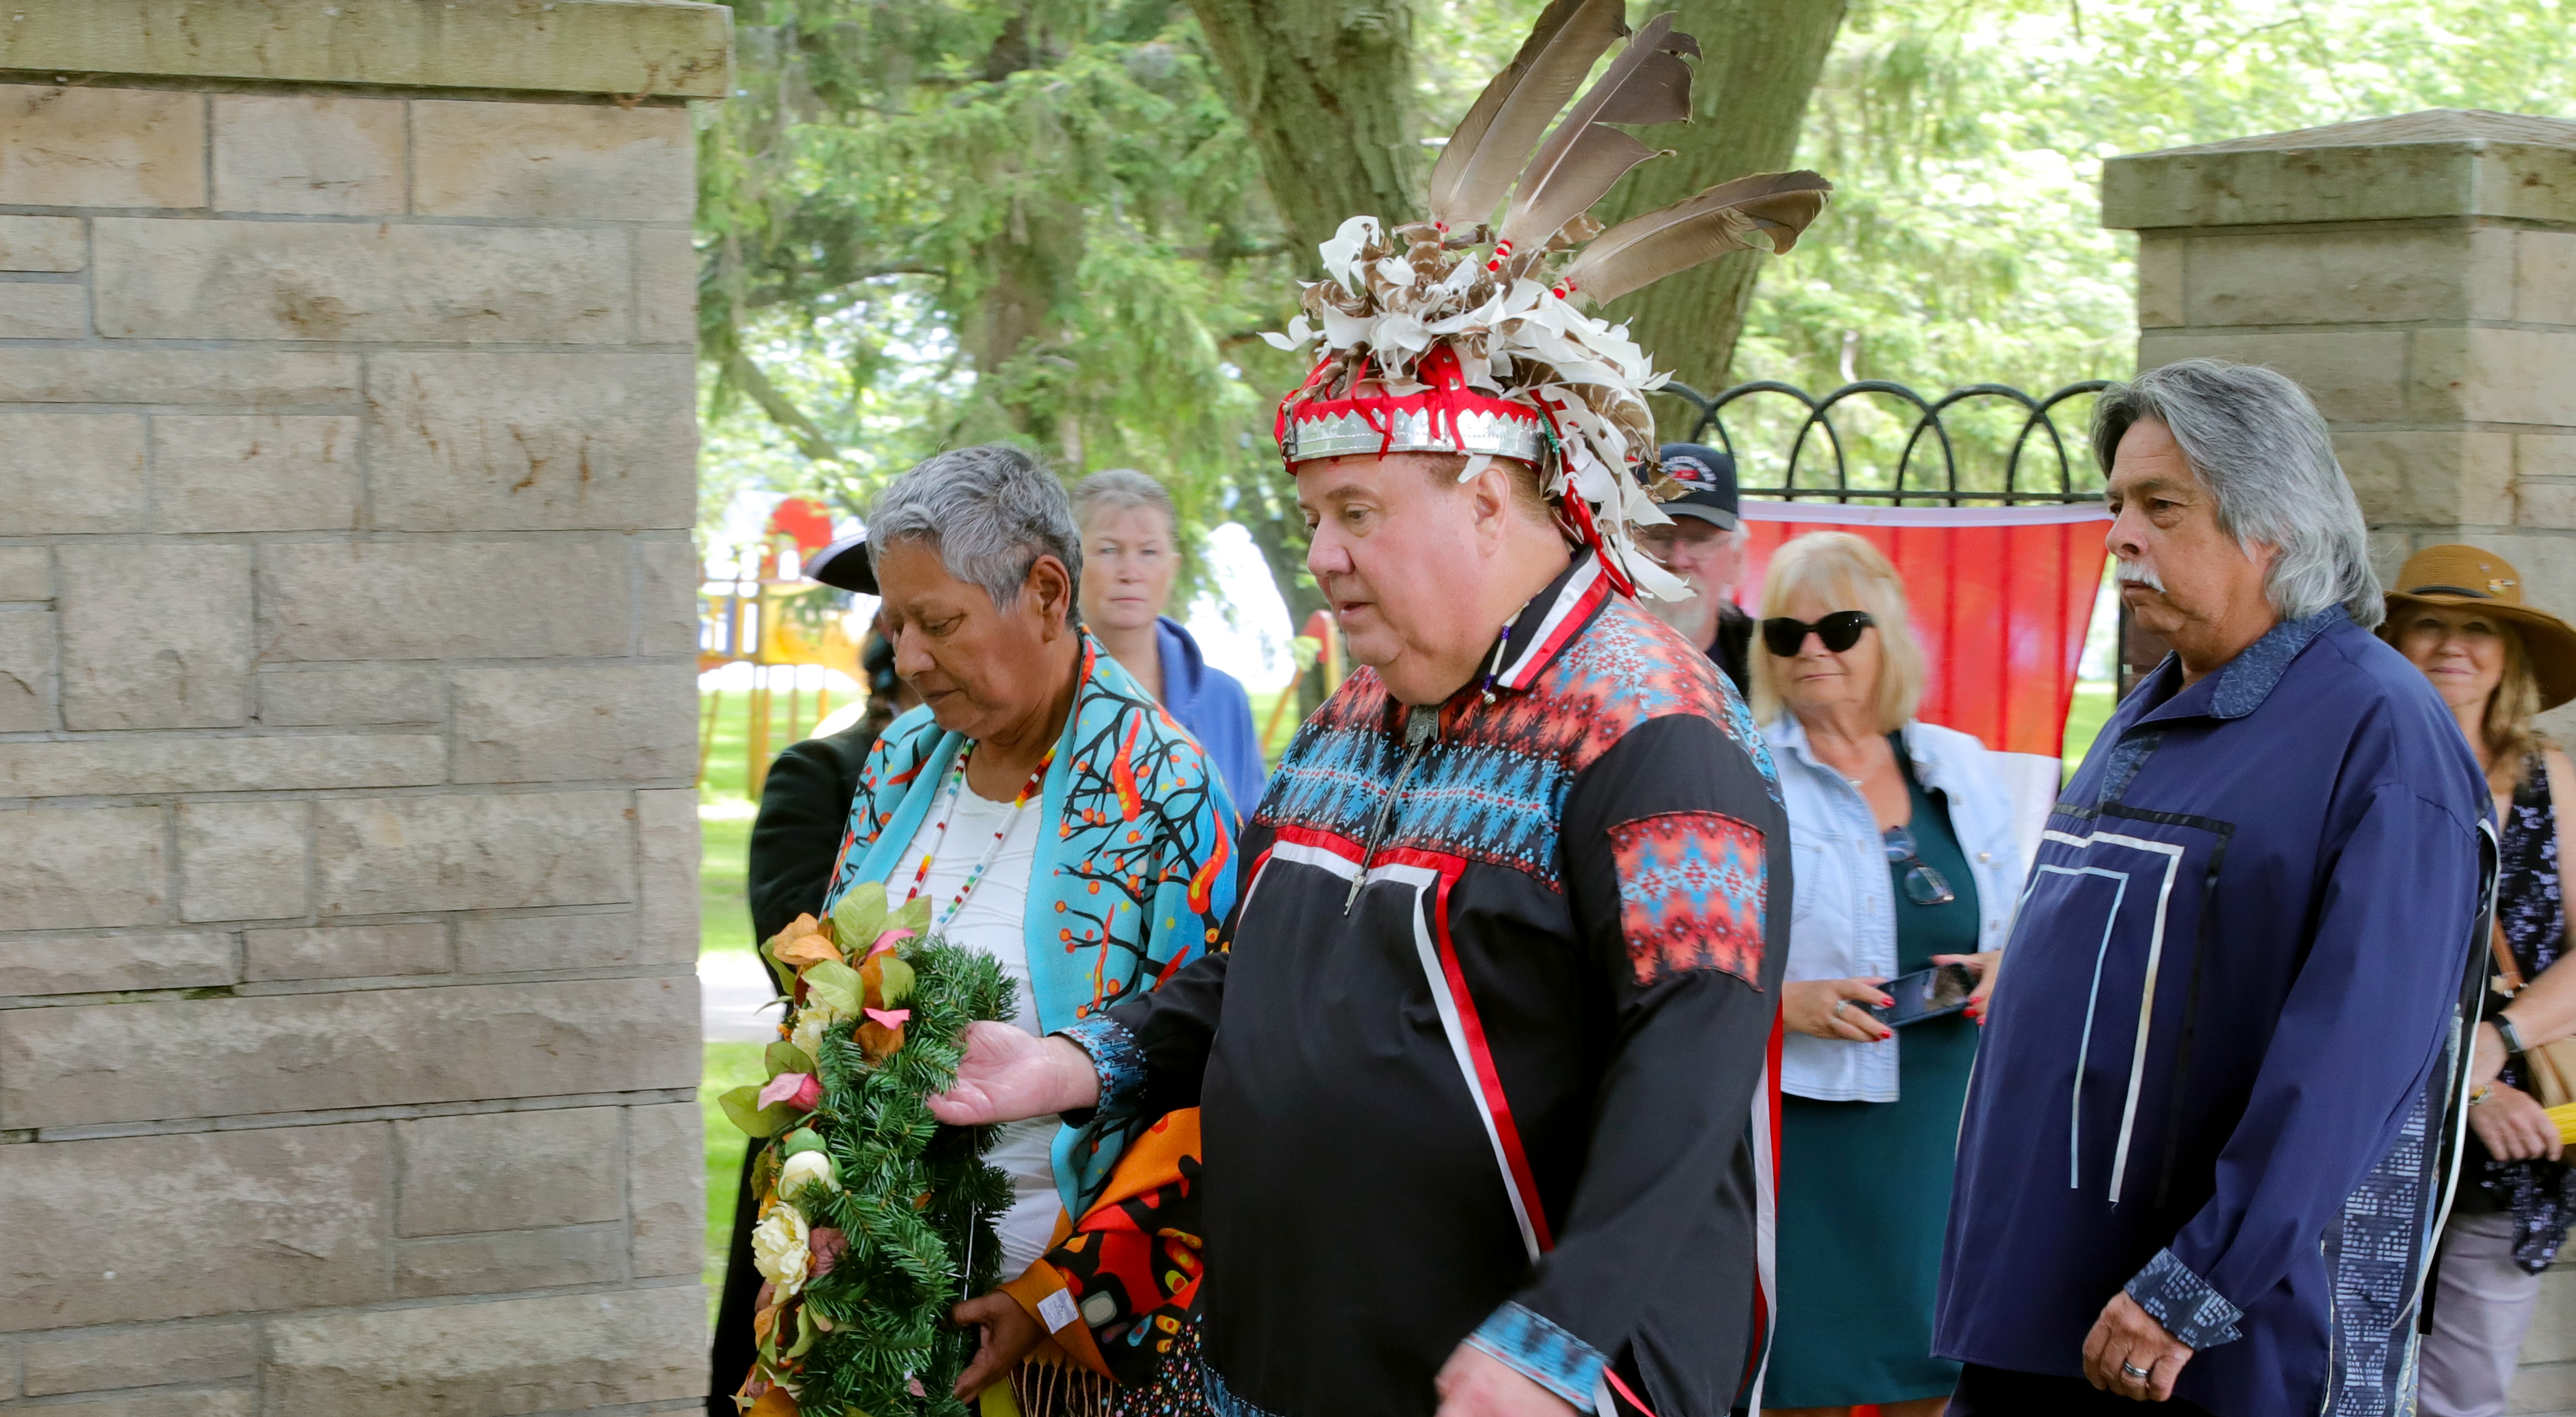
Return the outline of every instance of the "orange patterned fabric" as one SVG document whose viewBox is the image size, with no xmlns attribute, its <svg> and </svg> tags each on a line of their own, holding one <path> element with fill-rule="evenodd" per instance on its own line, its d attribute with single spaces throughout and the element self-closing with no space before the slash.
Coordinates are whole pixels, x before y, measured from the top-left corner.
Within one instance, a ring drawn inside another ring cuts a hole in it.
<svg viewBox="0 0 2576 1417">
<path fill-rule="evenodd" d="M 1621 920 L 1637 985 L 1644 988 L 1671 974 L 1694 969 L 1717 969 L 1759 987 L 1767 906 L 1763 834 L 1748 823 L 1711 811 L 1680 811 L 1647 816 L 1609 828 L 1621 903 Z"/>
<path fill-rule="evenodd" d="M 1194 1108 L 1170 1113 L 1133 1138 L 1097 1204 L 1044 1257 L 1078 1307 L 1083 1321 L 1058 1334 L 1059 1343 L 1082 1327 L 1108 1370 L 1123 1384 L 1144 1384 L 1169 1358 L 1184 1351 L 1187 1332 L 1195 1325 L 1201 1274 L 1199 1208 L 1200 1131 L 1198 1110 Z M 1036 1313 L 1032 1298 L 1021 1298 Z"/>
</svg>

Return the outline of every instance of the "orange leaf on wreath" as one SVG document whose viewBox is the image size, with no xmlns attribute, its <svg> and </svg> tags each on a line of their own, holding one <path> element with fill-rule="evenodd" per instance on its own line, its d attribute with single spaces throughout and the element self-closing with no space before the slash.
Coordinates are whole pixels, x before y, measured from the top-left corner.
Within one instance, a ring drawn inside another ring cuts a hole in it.
<svg viewBox="0 0 2576 1417">
<path fill-rule="evenodd" d="M 881 1062 L 902 1048 L 904 1039 L 904 1025 L 897 1024 L 890 1027 L 870 1020 L 859 1023 L 856 1035 L 865 1057 L 872 1063 Z"/>
<path fill-rule="evenodd" d="M 809 965 L 824 961 L 841 962 L 844 956 L 828 937 L 818 932 L 810 932 L 793 938 L 775 950 L 776 957 L 783 963 L 800 970 Z"/>
<path fill-rule="evenodd" d="M 802 936 L 823 931 L 826 927 L 810 914 L 800 914 L 765 942 L 773 954 L 786 944 Z"/>
</svg>

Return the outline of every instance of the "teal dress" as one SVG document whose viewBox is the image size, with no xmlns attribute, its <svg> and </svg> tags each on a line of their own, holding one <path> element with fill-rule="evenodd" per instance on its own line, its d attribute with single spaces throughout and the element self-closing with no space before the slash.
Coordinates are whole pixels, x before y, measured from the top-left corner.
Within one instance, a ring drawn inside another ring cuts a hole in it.
<svg viewBox="0 0 2576 1417">
<path fill-rule="evenodd" d="M 1931 1331 L 1958 1132 L 1979 1033 L 1975 1022 L 1956 1014 L 1900 1029 L 1898 1102 L 1820 1101 L 1784 1095 L 1777 1245 L 1779 1320 L 1762 1401 L 1767 1409 L 1904 1401 L 1950 1394 L 1960 1365 L 1933 1357 Z M 1980 915 L 1974 880 L 1942 799 L 1917 782 L 1900 740 L 1896 752 L 1911 798 L 1911 830 L 1920 860 L 1940 874 L 1957 898 L 1941 906 L 1917 906 L 1903 895 L 1900 867 L 1891 866 L 1900 974 L 1927 968 L 1935 954 L 1968 955 L 1978 951 Z"/>
</svg>

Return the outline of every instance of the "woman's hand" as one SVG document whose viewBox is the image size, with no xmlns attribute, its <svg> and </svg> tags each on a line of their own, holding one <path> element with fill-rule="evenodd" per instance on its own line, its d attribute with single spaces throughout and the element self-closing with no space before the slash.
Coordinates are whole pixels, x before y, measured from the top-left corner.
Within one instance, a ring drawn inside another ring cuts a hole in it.
<svg viewBox="0 0 2576 1417">
<path fill-rule="evenodd" d="M 1964 965 L 1977 976 L 1977 984 L 1964 1011 L 1965 1015 L 1982 1026 L 1985 1020 L 1989 999 L 1998 978 L 2002 951 L 1998 950 L 1966 955 L 1933 955 L 1929 961 L 1936 966 L 1952 964 Z"/>
<path fill-rule="evenodd" d="M 1048 1341 L 1037 1321 L 1010 1295 L 996 1290 L 958 1304 L 953 1309 L 950 1318 L 958 1327 L 981 1326 L 980 1348 L 954 1385 L 954 1396 L 967 1401 L 996 1382 L 1006 1380 L 1010 1371 Z"/>
<path fill-rule="evenodd" d="M 1841 1041 L 1874 1042 L 1892 1036 L 1893 1030 L 1864 1011 L 1863 1005 L 1886 1007 L 1894 1001 L 1876 986 L 1885 981 L 1879 977 L 1787 982 L 1782 985 L 1782 1007 L 1786 1027 L 1811 1036 Z"/>
<path fill-rule="evenodd" d="M 2492 1157 L 2500 1161 L 2543 1159 L 2561 1160 L 2563 1145 L 2557 1127 L 2546 1111 L 2532 1096 L 2508 1085 L 2496 1084 L 2484 1099 L 2469 1109 L 2469 1123 Z"/>
</svg>

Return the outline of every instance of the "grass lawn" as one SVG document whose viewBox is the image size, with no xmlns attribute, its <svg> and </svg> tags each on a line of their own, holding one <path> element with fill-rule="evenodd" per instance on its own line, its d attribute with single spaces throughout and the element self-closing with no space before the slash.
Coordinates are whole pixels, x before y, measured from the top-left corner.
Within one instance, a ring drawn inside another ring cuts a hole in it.
<svg viewBox="0 0 2576 1417">
<path fill-rule="evenodd" d="M 711 1323 L 720 1297 L 740 1168 L 747 1138 L 726 1118 L 714 1099 L 733 1087 L 765 1081 L 761 1060 L 762 1044 L 747 1042 L 711 1042 L 703 1044 L 704 1061 L 700 1098 L 704 1140 L 707 1210 L 705 1278 Z"/>
<path fill-rule="evenodd" d="M 2116 706 L 2116 688 L 2111 682 L 2077 684 L 2068 715 L 2062 751 L 2063 779 L 2070 779 Z"/>
</svg>

